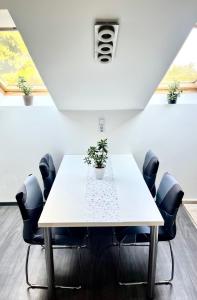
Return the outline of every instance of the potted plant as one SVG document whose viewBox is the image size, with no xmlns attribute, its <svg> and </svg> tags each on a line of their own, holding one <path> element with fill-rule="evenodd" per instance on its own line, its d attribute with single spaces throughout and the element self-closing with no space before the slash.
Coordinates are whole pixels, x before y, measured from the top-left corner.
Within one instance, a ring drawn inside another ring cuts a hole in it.
<svg viewBox="0 0 197 300">
<path fill-rule="evenodd" d="M 18 85 L 17 85 L 21 91 L 22 91 L 24 95 L 23 94 L 24 104 L 27 106 L 31 106 L 33 103 L 33 95 L 30 93 L 32 93 L 32 89 L 31 87 L 25 79 L 24 77 L 20 76 L 19 75 L 18 81 Z"/>
<path fill-rule="evenodd" d="M 100 139 L 102 140 L 98 141 L 96 146 L 90 146 L 87 151 L 87 155 L 84 160 L 88 165 L 93 165 L 95 169 L 96 178 L 101 180 L 102 178 L 103 180 L 106 164 L 106 162 L 108 158 L 107 153 L 108 155 L 108 150 L 107 139 Z"/>
<path fill-rule="evenodd" d="M 180 95 L 182 92 L 182 90 L 180 88 L 180 82 L 176 81 L 175 81 L 169 85 L 168 88 L 167 99 L 169 104 L 176 104 L 177 100 L 177 99 Z"/>
</svg>

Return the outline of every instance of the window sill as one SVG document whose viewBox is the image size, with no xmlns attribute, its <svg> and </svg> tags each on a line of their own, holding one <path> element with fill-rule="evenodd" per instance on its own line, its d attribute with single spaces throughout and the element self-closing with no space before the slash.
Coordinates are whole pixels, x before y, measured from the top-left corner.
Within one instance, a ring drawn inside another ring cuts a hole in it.
<svg viewBox="0 0 197 300">
<path fill-rule="evenodd" d="M 184 91 L 178 99 L 176 104 L 179 105 L 197 104 L 197 91 L 195 94 L 194 92 L 190 93 L 184 93 Z M 168 93 L 160 93 L 156 92 L 152 97 L 149 102 L 148 105 L 169 105 L 167 101 L 167 97 L 166 94 Z"/>
<path fill-rule="evenodd" d="M 12 107 L 22 107 L 26 106 L 24 104 L 23 97 L 21 96 L 7 96 L 1 95 L 0 98 L 0 108 L 1 106 Z M 50 95 L 48 94 L 46 95 L 38 95 L 34 96 L 33 101 L 33 105 L 31 106 L 50 106 L 55 107 L 55 105 Z"/>
</svg>

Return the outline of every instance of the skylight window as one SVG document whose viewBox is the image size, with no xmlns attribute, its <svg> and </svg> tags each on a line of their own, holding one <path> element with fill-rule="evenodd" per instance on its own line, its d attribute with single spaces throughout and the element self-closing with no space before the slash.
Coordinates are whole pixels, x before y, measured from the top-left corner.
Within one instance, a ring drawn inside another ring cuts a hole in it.
<svg viewBox="0 0 197 300">
<path fill-rule="evenodd" d="M 22 38 L 20 34 L 17 30 L 6 30 L 0 31 L 0 80 L 1 88 L 6 92 L 18 92 L 19 90 L 17 86 L 18 77 L 22 76 L 29 82 L 32 87 L 32 91 L 46 91 L 46 88 L 33 62 Z"/>
<path fill-rule="evenodd" d="M 159 88 L 164 88 L 174 81 L 179 81 L 182 87 L 189 88 L 197 88 L 197 26 L 195 26 L 190 33 L 175 59 L 160 84 Z"/>
</svg>

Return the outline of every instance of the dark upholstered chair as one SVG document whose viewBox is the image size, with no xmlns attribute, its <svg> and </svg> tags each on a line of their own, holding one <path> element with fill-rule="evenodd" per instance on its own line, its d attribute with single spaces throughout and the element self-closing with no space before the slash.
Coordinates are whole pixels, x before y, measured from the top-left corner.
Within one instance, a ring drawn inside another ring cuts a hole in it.
<svg viewBox="0 0 197 300">
<path fill-rule="evenodd" d="M 23 239 L 28 245 L 26 260 L 26 268 L 25 266 L 26 273 L 26 281 L 30 288 L 47 288 L 46 286 L 34 285 L 29 282 L 28 269 L 28 265 L 30 250 L 31 245 L 44 245 L 44 233 L 42 228 L 38 228 L 38 221 L 42 211 L 43 207 L 43 199 L 41 190 L 38 182 L 35 176 L 29 175 L 20 189 L 16 196 L 16 199 L 22 216 L 23 222 Z M 80 267 L 80 248 L 86 247 L 86 229 L 82 230 L 78 230 L 78 228 L 53 228 L 52 231 L 52 245 L 63 246 L 66 248 L 74 248 L 78 250 L 79 265 Z M 80 285 L 75 287 L 67 287 L 70 288 L 80 288 Z"/>
<path fill-rule="evenodd" d="M 146 183 L 153 197 L 155 197 L 156 193 L 156 189 L 155 184 L 156 177 L 159 165 L 159 160 L 151 150 L 149 150 L 146 154 L 143 166 L 143 176 Z"/>
<path fill-rule="evenodd" d="M 180 186 L 173 176 L 166 172 L 163 176 L 156 195 L 156 203 L 164 220 L 164 226 L 159 226 L 158 241 L 166 241 L 169 243 L 172 263 L 171 276 L 169 280 L 165 280 L 157 283 L 169 284 L 172 280 L 174 275 L 174 258 L 172 248 L 170 241 L 175 238 L 176 234 L 176 216 L 182 200 L 184 194 Z M 116 229 L 116 238 L 120 249 L 121 246 L 140 245 L 140 243 L 146 243 L 150 241 L 150 227 L 124 227 L 123 229 L 119 228 Z M 125 284 L 129 285 L 129 283 L 120 283 Z"/>
<path fill-rule="evenodd" d="M 48 196 L 54 181 L 56 176 L 56 172 L 52 157 L 50 154 L 45 154 L 41 159 L 39 164 L 39 168 L 42 176 L 44 187 L 44 197 L 46 201 Z"/>
</svg>

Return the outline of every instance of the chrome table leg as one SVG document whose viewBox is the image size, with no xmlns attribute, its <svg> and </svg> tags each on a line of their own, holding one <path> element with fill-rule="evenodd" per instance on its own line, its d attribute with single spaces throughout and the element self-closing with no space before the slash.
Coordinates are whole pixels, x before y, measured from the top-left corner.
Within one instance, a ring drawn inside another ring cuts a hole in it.
<svg viewBox="0 0 197 300">
<path fill-rule="evenodd" d="M 148 274 L 148 291 L 147 289 L 148 296 L 151 300 L 154 296 L 155 277 L 156 269 L 157 252 L 158 236 L 158 226 L 153 226 L 151 227 L 150 242 L 149 255 Z"/>
<path fill-rule="evenodd" d="M 54 295 L 54 269 L 53 256 L 53 252 L 51 239 L 51 229 L 49 228 L 44 228 L 44 233 L 45 247 L 45 251 L 46 269 L 47 273 L 48 289 L 48 299 L 53 300 L 55 296 Z"/>
</svg>

